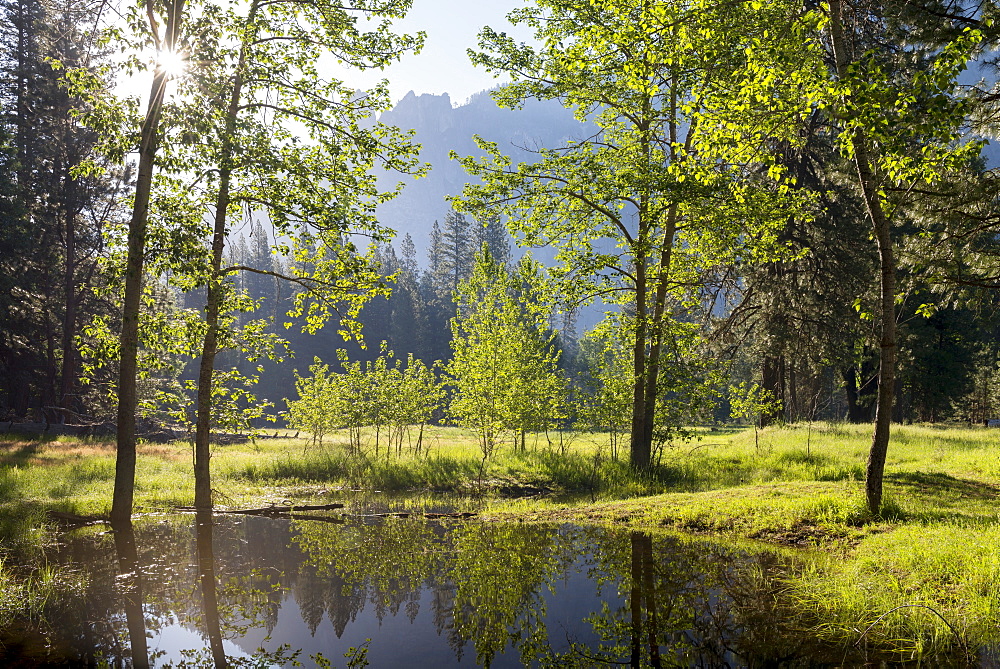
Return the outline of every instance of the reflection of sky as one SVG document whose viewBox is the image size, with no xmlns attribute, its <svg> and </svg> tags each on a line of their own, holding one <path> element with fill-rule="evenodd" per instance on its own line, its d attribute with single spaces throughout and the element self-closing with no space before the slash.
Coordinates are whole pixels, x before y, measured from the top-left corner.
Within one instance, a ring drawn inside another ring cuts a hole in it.
<svg viewBox="0 0 1000 669">
<path fill-rule="evenodd" d="M 148 650 L 151 657 L 161 655 L 167 661 L 178 661 L 185 658 L 185 650 L 190 656 L 191 650 L 204 655 L 208 641 L 204 635 L 182 624 L 174 615 L 168 620 L 162 622 L 162 626 L 156 632 L 149 642 Z M 224 638 L 223 644 L 226 654 L 229 658 L 249 657 L 251 653 L 243 652 L 237 644 Z"/>
</svg>

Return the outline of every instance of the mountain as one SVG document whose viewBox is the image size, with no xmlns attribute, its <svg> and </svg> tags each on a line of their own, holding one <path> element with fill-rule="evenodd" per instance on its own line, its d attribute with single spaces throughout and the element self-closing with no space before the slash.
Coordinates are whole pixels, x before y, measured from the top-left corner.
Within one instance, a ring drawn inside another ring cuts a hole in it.
<svg viewBox="0 0 1000 669">
<path fill-rule="evenodd" d="M 475 134 L 495 143 L 517 162 L 534 160 L 533 147 L 557 147 L 570 139 L 580 139 L 594 133 L 594 126 L 574 120 L 572 112 L 554 101 L 529 101 L 519 110 L 499 109 L 486 90 L 475 94 L 462 106 L 453 106 L 449 95 L 415 94 L 411 91 L 390 110 L 382 114 L 380 121 L 406 130 L 415 129 L 415 141 L 421 145 L 420 160 L 433 166 L 427 177 L 416 179 L 386 172 L 380 176 L 379 187 L 390 188 L 401 180 L 406 184 L 401 195 L 378 207 L 380 222 L 397 230 L 397 242 L 409 232 L 417 248 L 419 259 L 425 262 L 431 227 L 435 220 L 442 221 L 450 208 L 445 196 L 460 194 L 464 185 L 470 179 L 458 162 L 448 158 L 452 149 L 460 155 L 483 155 L 472 140 Z"/>
</svg>

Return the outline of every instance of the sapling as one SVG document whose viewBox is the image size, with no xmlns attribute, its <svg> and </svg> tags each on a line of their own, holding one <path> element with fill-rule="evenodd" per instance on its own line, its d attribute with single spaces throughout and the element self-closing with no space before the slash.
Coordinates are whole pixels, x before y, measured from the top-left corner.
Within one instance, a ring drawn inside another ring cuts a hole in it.
<svg viewBox="0 0 1000 669">
<path fill-rule="evenodd" d="M 773 414 L 782 411 L 782 402 L 769 390 L 762 387 L 755 383 L 742 382 L 730 388 L 730 402 L 731 414 L 753 425 L 755 438 L 755 449 L 760 453 L 759 434 L 759 426 L 760 416 L 764 414 Z"/>
</svg>

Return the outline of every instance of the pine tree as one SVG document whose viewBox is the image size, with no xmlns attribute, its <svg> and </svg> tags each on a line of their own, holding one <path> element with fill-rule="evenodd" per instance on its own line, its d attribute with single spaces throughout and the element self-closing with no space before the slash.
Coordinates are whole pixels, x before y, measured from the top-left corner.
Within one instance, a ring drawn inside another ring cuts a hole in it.
<svg viewBox="0 0 1000 669">
<path fill-rule="evenodd" d="M 4 379 L 18 378 L 14 412 L 23 415 L 29 405 L 64 408 L 63 419 L 83 409 L 79 395 L 80 355 L 77 347 L 82 324 L 97 314 L 107 313 L 108 305 L 95 298 L 94 289 L 106 280 L 98 265 L 104 257 L 104 229 L 121 215 L 122 190 L 128 178 L 124 171 L 112 169 L 76 174 L 75 167 L 96 159 L 97 132 L 82 126 L 73 116 L 73 109 L 83 104 L 62 87 L 63 68 L 84 68 L 94 73 L 105 55 L 96 43 L 95 7 L 84 3 L 44 4 L 35 0 L 13 0 L 0 5 L 0 95 L 5 126 L 16 158 L 13 196 L 17 201 L 18 214 L 28 232 L 15 276 L 25 308 L 10 321 L 14 329 L 22 328 L 31 344 L 17 352 L 22 373 L 13 373 Z"/>
<path fill-rule="evenodd" d="M 494 260 L 502 266 L 510 266 L 512 259 L 510 235 L 498 216 L 490 216 L 480 223 L 475 224 L 473 237 L 475 253 L 485 244 Z"/>
<path fill-rule="evenodd" d="M 442 279 L 443 288 L 447 290 L 449 294 L 457 291 L 460 283 L 471 275 L 474 262 L 474 257 L 477 251 L 471 224 L 465 216 L 454 211 L 450 211 L 445 218 L 439 249 L 438 270 Z"/>
</svg>

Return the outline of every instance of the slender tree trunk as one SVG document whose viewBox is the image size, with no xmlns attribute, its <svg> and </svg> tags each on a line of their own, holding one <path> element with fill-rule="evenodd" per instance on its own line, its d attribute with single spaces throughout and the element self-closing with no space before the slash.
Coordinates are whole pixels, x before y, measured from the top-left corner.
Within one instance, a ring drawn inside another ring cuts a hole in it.
<svg viewBox="0 0 1000 669">
<path fill-rule="evenodd" d="M 633 469 L 642 470 L 649 468 L 651 455 L 651 440 L 646 439 L 645 417 L 647 360 L 646 352 L 647 328 L 645 304 L 646 300 L 646 273 L 645 262 L 638 259 L 635 266 L 636 278 L 636 307 L 633 349 L 633 386 L 632 419 L 630 439 L 630 463 Z"/>
<path fill-rule="evenodd" d="M 76 271 L 76 240 L 75 217 L 73 212 L 65 211 L 65 242 L 64 291 L 65 307 L 62 326 L 62 364 L 60 372 L 59 406 L 64 409 L 72 409 L 71 396 L 75 379 L 76 357 L 75 340 L 78 300 L 75 277 Z M 63 416 L 64 423 L 69 417 L 68 411 Z"/>
<path fill-rule="evenodd" d="M 167 72 L 157 64 L 154 74 L 146 115 L 141 132 L 136 188 L 132 217 L 128 227 L 128 243 L 125 276 L 125 291 L 123 303 L 118 394 L 116 471 L 111 516 L 112 525 L 130 522 L 133 502 L 136 456 L 137 369 L 138 331 L 148 211 L 154 165 L 159 139 L 159 125 L 167 78 Z M 173 0 L 167 3 L 168 12 L 163 48 L 172 50 L 178 39 L 183 14 L 184 0 Z M 155 31 L 157 26 L 151 24 L 151 30 Z"/>
<path fill-rule="evenodd" d="M 879 314 L 881 327 L 878 393 L 874 428 L 866 471 L 866 495 L 869 512 L 878 514 L 882 504 L 884 470 L 890 431 L 895 385 L 897 346 L 895 311 L 896 267 L 890 231 L 890 222 L 883 209 L 869 155 L 866 138 L 861 130 L 855 130 L 851 138 L 859 183 L 878 247 L 880 266 L 880 289 Z M 847 64 L 840 0 L 830 0 L 831 33 L 838 76 L 845 77 Z"/>
<path fill-rule="evenodd" d="M 636 469 L 648 469 L 651 465 L 652 445 L 656 414 L 656 403 L 659 380 L 659 361 L 663 343 L 667 292 L 672 256 L 672 248 L 677 229 L 677 208 L 675 204 L 668 206 L 662 237 L 659 241 L 660 257 L 652 260 L 656 275 L 651 278 L 647 273 L 647 253 L 641 249 L 650 241 L 647 228 L 652 224 L 648 193 L 641 193 L 639 199 L 638 217 L 640 229 L 636 255 L 636 338 L 633 354 L 633 371 L 636 376 L 633 400 L 633 414 L 631 444 L 631 466 Z M 675 148 L 678 137 L 677 108 L 677 87 L 675 78 L 671 83 L 670 121 L 669 125 L 671 162 L 677 159 Z M 643 154 L 647 159 L 647 167 L 652 163 L 652 142 L 649 136 L 649 129 L 645 126 L 642 137 Z M 648 322 L 647 300 L 649 296 L 650 279 L 655 287 L 653 294 L 652 317 Z M 649 117 L 652 105 L 651 99 L 646 97 L 644 119 Z M 692 130 L 688 128 L 688 142 Z"/>
<path fill-rule="evenodd" d="M 200 360 L 197 400 L 197 413 L 194 458 L 195 494 L 195 509 L 211 509 L 212 502 L 210 466 L 210 453 L 212 398 L 214 363 L 218 350 L 219 317 L 222 286 L 217 275 L 212 278 L 207 292 L 206 317 L 207 328 Z M 221 266 L 221 257 L 224 244 L 224 235 L 216 234 L 213 243 L 213 271 L 217 273 Z"/>
</svg>

